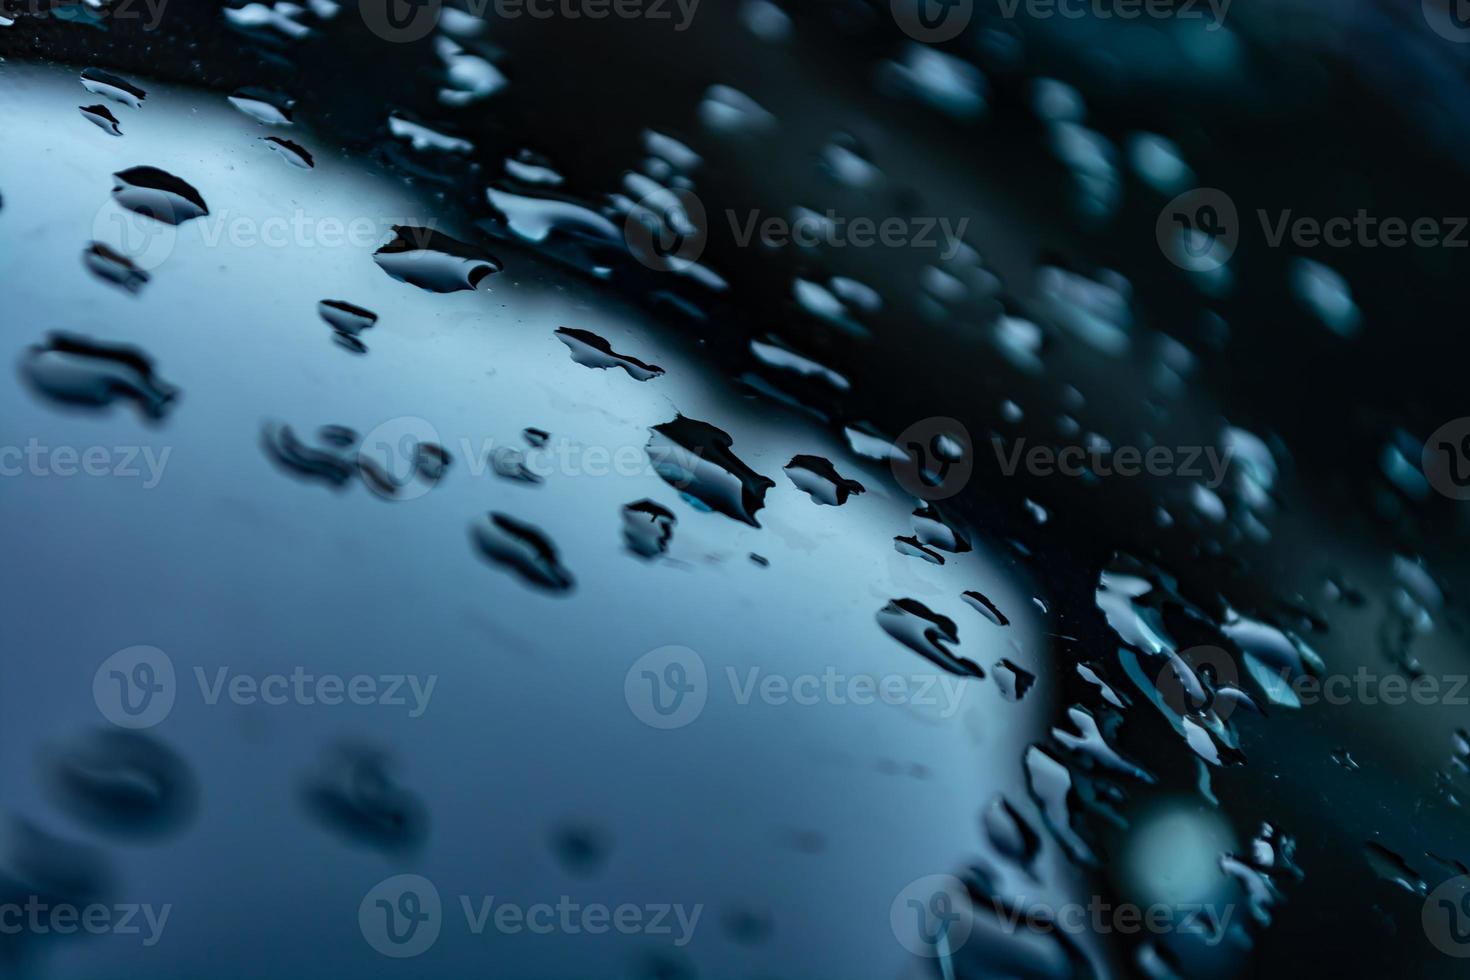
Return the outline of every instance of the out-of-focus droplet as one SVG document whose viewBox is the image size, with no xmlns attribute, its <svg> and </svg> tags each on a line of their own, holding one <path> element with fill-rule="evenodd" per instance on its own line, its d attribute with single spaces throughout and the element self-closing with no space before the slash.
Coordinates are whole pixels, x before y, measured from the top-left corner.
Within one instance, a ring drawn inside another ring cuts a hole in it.
<svg viewBox="0 0 1470 980">
<path fill-rule="evenodd" d="M 135 348 L 105 344 L 73 334 L 51 333 L 45 343 L 29 347 L 21 365 L 22 375 L 37 392 L 57 402 L 90 409 L 104 408 L 119 400 L 131 401 L 147 419 L 161 419 L 180 391 L 156 376 L 150 359 Z"/>
<path fill-rule="evenodd" d="M 574 577 L 560 564 L 556 548 L 539 528 L 498 512 L 490 512 L 486 520 L 476 524 L 472 529 L 474 540 L 482 554 L 493 562 L 515 571 L 528 583 L 550 592 L 565 593 L 574 587 Z"/>
<path fill-rule="evenodd" d="M 392 777 L 387 754 L 377 749 L 354 745 L 343 745 L 331 750 L 314 773 L 307 777 L 301 788 L 302 799 L 308 810 L 324 827 L 345 841 L 391 854 L 416 850 L 427 834 L 427 811 L 417 796 L 397 784 Z"/>
<path fill-rule="evenodd" d="M 116 252 L 108 246 L 99 242 L 94 242 L 83 252 L 83 260 L 88 270 L 98 277 L 121 287 L 131 293 L 137 294 L 150 279 L 149 274 L 140 268 L 129 258 Z"/>
</svg>

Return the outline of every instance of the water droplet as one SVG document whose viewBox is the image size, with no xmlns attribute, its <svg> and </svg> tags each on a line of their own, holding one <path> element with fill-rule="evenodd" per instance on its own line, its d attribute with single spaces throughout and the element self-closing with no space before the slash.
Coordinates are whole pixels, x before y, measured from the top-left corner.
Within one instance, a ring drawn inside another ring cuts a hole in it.
<svg viewBox="0 0 1470 980">
<path fill-rule="evenodd" d="M 1352 296 L 1352 291 L 1344 277 L 1331 268 L 1309 259 L 1296 257 L 1291 260 L 1289 271 L 1291 287 L 1300 302 L 1320 319 L 1323 324 L 1340 336 L 1352 336 L 1362 325 L 1362 315 Z"/>
<path fill-rule="evenodd" d="M 391 113 L 388 120 L 389 132 L 393 137 L 408 141 L 413 149 L 418 152 L 467 153 L 473 151 L 474 145 L 468 140 L 447 135 L 418 122 L 409 119 L 397 113 Z"/>
<path fill-rule="evenodd" d="M 555 187 L 565 182 L 563 176 L 555 170 L 545 158 L 527 149 L 522 149 L 513 157 L 506 158 L 504 165 L 507 174 L 516 180 L 529 184 Z"/>
<path fill-rule="evenodd" d="M 442 293 L 475 289 L 484 278 L 503 269 L 502 263 L 490 254 L 442 233 L 420 226 L 394 225 L 394 238 L 375 253 L 374 258 L 378 265 L 394 278 L 433 292 Z"/>
<path fill-rule="evenodd" d="M 96 276 L 121 287 L 131 293 L 138 293 L 150 279 L 149 274 L 137 266 L 131 259 L 116 252 L 107 245 L 94 241 L 83 253 L 84 264 Z"/>
<path fill-rule="evenodd" d="M 907 598 L 892 599 L 877 615 L 878 624 L 891 636 L 914 651 L 947 671 L 963 676 L 985 677 L 983 669 L 973 662 L 955 654 L 943 644 L 958 644 L 957 627 L 952 620 L 931 610 L 916 600 Z"/>
<path fill-rule="evenodd" d="M 36 391 L 58 402 L 93 409 L 105 408 L 120 399 L 131 400 L 147 419 L 162 419 L 180 390 L 154 375 L 152 361 L 135 348 L 105 344 L 78 335 L 51 333 L 45 344 L 29 346 L 22 364 L 22 374 Z"/>
<path fill-rule="evenodd" d="M 819 505 L 837 506 L 845 503 L 850 496 L 864 493 L 865 489 L 861 483 L 841 476 L 831 462 L 823 457 L 811 455 L 796 455 L 787 465 L 784 470 L 792 483 L 805 492 Z"/>
<path fill-rule="evenodd" d="M 171 225 L 178 225 L 187 221 L 210 213 L 198 190 L 179 178 L 158 168 L 147 166 L 138 166 L 113 174 L 116 183 L 111 194 L 120 206 Z"/>
<path fill-rule="evenodd" d="M 666 552 L 677 520 L 672 512 L 652 500 L 644 499 L 623 507 L 624 537 L 629 549 L 646 558 L 651 558 Z"/>
<path fill-rule="evenodd" d="M 1398 854 L 1374 842 L 1368 842 L 1364 845 L 1363 853 L 1371 869 L 1381 878 L 1415 895 L 1422 896 L 1427 893 L 1427 885 L 1420 875 Z"/>
<path fill-rule="evenodd" d="M 582 825 L 568 825 L 557 828 L 552 835 L 553 850 L 563 867 L 571 874 L 581 877 L 585 877 L 599 872 L 606 863 L 611 851 L 611 843 L 607 835 L 594 827 Z"/>
<path fill-rule="evenodd" d="M 359 336 L 361 332 L 374 326 L 378 319 L 377 314 L 341 300 L 323 300 L 318 303 L 318 312 L 322 319 L 332 327 L 337 341 L 341 346 L 356 353 L 364 353 L 367 349 Z"/>
<path fill-rule="evenodd" d="M 343 745 L 330 751 L 316 772 L 307 777 L 301 788 L 301 797 L 309 812 L 330 831 L 345 841 L 388 853 L 412 851 L 421 844 L 427 833 L 427 811 L 417 796 L 397 785 L 391 776 L 388 757 L 383 751 L 363 746 Z"/>
<path fill-rule="evenodd" d="M 915 536 L 895 536 L 894 541 L 895 550 L 899 553 L 909 557 L 917 557 L 936 565 L 942 565 L 946 563 L 944 557 L 926 546 Z"/>
<path fill-rule="evenodd" d="M 1018 702 L 1023 699 L 1036 681 L 1036 676 L 1008 659 L 1003 658 L 994 665 L 996 681 L 1001 690 L 1002 695 L 1007 701 Z"/>
<path fill-rule="evenodd" d="M 838 391 L 848 391 L 851 386 L 847 378 L 835 371 L 790 349 L 777 338 L 771 337 L 768 342 L 753 339 L 750 343 L 750 350 L 757 359 L 766 365 L 795 373 L 803 377 L 820 379 Z"/>
<path fill-rule="evenodd" d="M 967 591 L 962 594 L 962 598 L 973 608 L 997 626 L 1008 626 L 1010 622 L 988 597 L 977 591 Z"/>
<path fill-rule="evenodd" d="M 104 131 L 114 136 L 122 136 L 123 134 L 118 120 L 106 106 L 99 104 L 98 105 L 78 107 L 81 114 L 88 120 Z"/>
<path fill-rule="evenodd" d="M 314 169 L 314 161 L 311 153 L 295 142 L 281 137 L 270 136 L 261 138 L 266 142 L 288 163 L 301 169 Z"/>
<path fill-rule="evenodd" d="M 776 118 L 756 101 L 737 89 L 726 85 L 715 84 L 706 91 L 698 109 L 699 118 L 706 127 L 717 132 L 734 135 L 754 135 L 768 133 L 776 128 Z"/>
<path fill-rule="evenodd" d="M 352 478 L 356 469 L 348 454 L 330 449 L 313 448 L 299 439 L 288 424 L 268 421 L 262 428 L 262 445 L 268 456 L 291 474 L 324 482 L 335 487 L 344 487 Z M 357 433 L 340 426 L 329 426 L 322 431 L 322 441 L 337 449 L 346 448 L 357 442 Z"/>
<path fill-rule="evenodd" d="M 497 476 L 518 482 L 536 485 L 543 483 L 543 478 L 528 466 L 526 454 L 518 449 L 508 446 L 499 446 L 492 450 L 489 458 L 493 469 Z"/>
<path fill-rule="evenodd" d="M 81 72 L 81 83 L 87 91 L 133 108 L 140 108 L 146 97 L 145 91 L 133 83 L 122 77 L 96 68 L 87 68 Z"/>
<path fill-rule="evenodd" d="M 154 838 L 174 834 L 191 820 L 197 803 L 197 784 L 185 760 L 149 734 L 110 729 L 93 731 L 46 751 L 48 778 L 54 800 L 73 817 L 101 832 L 131 838 Z"/>
<path fill-rule="evenodd" d="M 572 358 L 576 363 L 596 369 L 621 368 L 631 377 L 638 381 L 647 381 L 665 374 L 662 368 L 616 352 L 612 348 L 609 341 L 592 332 L 576 328 L 560 327 L 554 333 L 570 349 Z"/>
<path fill-rule="evenodd" d="M 238 90 L 227 99 L 233 106 L 252 118 L 267 125 L 292 125 L 291 111 L 295 100 L 282 93 L 263 88 L 253 87 L 245 87 Z"/>
<path fill-rule="evenodd" d="M 566 592 L 574 587 L 574 580 L 570 572 L 560 565 L 555 547 L 539 528 L 497 512 L 489 512 L 487 520 L 476 524 L 472 529 L 474 539 L 481 552 L 491 561 L 517 571 L 528 583 L 553 592 Z"/>
<path fill-rule="evenodd" d="M 687 499 L 691 498 L 708 508 L 758 528 L 754 515 L 764 504 L 765 492 L 776 485 L 773 481 L 753 471 L 730 451 L 733 444 L 731 436 L 711 424 L 679 415 L 672 421 L 653 427 L 647 450 L 657 473 Z"/>
<path fill-rule="evenodd" d="M 1000 855 L 1028 873 L 1040 849 L 1040 836 L 1003 795 L 997 795 L 984 812 L 982 822 L 988 840 Z"/>
</svg>

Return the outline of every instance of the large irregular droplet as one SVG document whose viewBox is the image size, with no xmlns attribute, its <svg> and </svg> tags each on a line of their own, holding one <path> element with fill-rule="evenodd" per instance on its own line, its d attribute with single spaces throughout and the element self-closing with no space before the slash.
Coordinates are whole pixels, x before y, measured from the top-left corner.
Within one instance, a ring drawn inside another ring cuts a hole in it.
<svg viewBox="0 0 1470 980">
<path fill-rule="evenodd" d="M 21 368 L 24 377 L 34 390 L 53 400 L 71 405 L 94 409 L 104 408 L 119 400 L 131 400 L 145 417 L 152 419 L 162 418 L 180 391 L 156 376 L 150 359 L 135 348 L 105 344 L 78 335 L 52 333 L 45 344 L 33 345 L 26 351 Z"/>
<path fill-rule="evenodd" d="M 115 185 L 112 194 L 119 205 L 132 211 L 172 225 L 178 224 L 210 213 L 199 192 L 185 181 L 163 170 L 149 166 L 137 166 L 114 174 Z"/>
<path fill-rule="evenodd" d="M 487 520 L 476 524 L 472 529 L 473 539 L 482 553 L 493 562 L 518 572 L 528 583 L 552 592 L 566 592 L 574 586 L 573 575 L 560 564 L 556 548 L 541 529 L 498 512 L 490 512 Z"/>
<path fill-rule="evenodd" d="M 916 600 L 908 598 L 892 599 L 877 615 L 878 624 L 892 637 L 945 670 L 962 676 L 985 677 L 984 671 L 979 665 L 952 652 L 945 644 L 959 643 L 956 624 L 947 617 L 935 612 Z"/>
<path fill-rule="evenodd" d="M 473 246 L 431 229 L 419 226 L 394 225 L 394 238 L 375 253 L 375 261 L 392 277 L 430 291 L 440 293 L 475 289 L 484 278 L 501 270 L 504 266 L 497 258 Z"/>
<path fill-rule="evenodd" d="M 679 415 L 672 421 L 653 427 L 647 450 L 657 473 L 688 500 L 704 509 L 715 511 L 758 528 L 754 515 L 764 504 L 765 493 L 776 485 L 773 481 L 755 472 L 730 451 L 734 441 L 729 434 L 711 424 Z"/>
<path fill-rule="evenodd" d="M 638 381 L 648 381 L 665 373 L 662 368 L 614 351 L 609 341 L 591 331 L 560 326 L 554 333 L 570 350 L 572 359 L 579 364 L 598 369 L 621 368 L 631 377 Z"/>
</svg>

